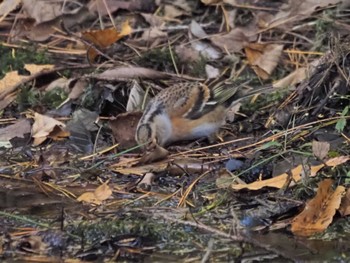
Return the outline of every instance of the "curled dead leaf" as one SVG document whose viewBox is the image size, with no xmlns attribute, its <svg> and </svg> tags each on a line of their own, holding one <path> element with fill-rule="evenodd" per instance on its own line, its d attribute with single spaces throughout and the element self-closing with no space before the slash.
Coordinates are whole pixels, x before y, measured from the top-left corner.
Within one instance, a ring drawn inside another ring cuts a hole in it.
<svg viewBox="0 0 350 263">
<path fill-rule="evenodd" d="M 86 202 L 91 204 L 98 205 L 102 204 L 102 200 L 103 201 L 107 199 L 112 195 L 112 191 L 110 187 L 108 186 L 107 182 L 103 183 L 103 184 L 96 188 L 94 192 L 88 192 L 84 193 L 77 198 L 78 201 L 82 202 Z"/>
<path fill-rule="evenodd" d="M 56 140 L 60 140 L 69 136 L 70 134 L 69 132 L 65 130 L 65 124 L 61 122 L 54 119 L 54 118 L 37 113 L 35 113 L 34 116 L 34 123 L 32 127 L 32 136 L 34 139 L 33 145 L 37 146 L 43 142 L 48 138 L 50 138 Z"/>
<path fill-rule="evenodd" d="M 291 229 L 294 234 L 300 236 L 310 236 L 314 234 L 319 233 L 325 230 L 330 224 L 337 209 L 339 208 L 342 196 L 345 192 L 345 188 L 342 186 L 338 186 L 334 191 L 332 188 L 333 181 L 330 179 L 326 179 L 320 183 L 316 196 L 307 203 L 305 209 L 298 215 L 294 218 L 291 225 Z"/>
</svg>

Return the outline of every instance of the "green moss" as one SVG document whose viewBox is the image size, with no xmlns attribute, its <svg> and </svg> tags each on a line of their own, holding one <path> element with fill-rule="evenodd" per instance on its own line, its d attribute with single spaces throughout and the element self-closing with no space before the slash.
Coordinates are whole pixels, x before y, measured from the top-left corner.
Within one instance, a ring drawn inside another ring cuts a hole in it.
<svg viewBox="0 0 350 263">
<path fill-rule="evenodd" d="M 160 48 L 149 50 L 150 51 L 144 53 L 143 56 L 136 59 L 136 64 L 144 67 L 151 68 L 161 71 L 168 72 L 175 72 L 174 63 L 175 61 L 177 66 L 179 61 L 179 60 L 174 52 L 171 52 L 173 53 L 174 62 L 170 51 L 168 47 L 164 48 Z"/>
<path fill-rule="evenodd" d="M 38 51 L 35 46 L 27 46 L 22 49 L 16 49 L 5 47 L 0 44 L 0 78 L 3 78 L 6 73 L 12 71 L 18 70 L 21 74 L 25 74 L 24 65 L 29 63 L 34 64 L 46 64 L 50 62 L 50 60 L 45 51 Z"/>
<path fill-rule="evenodd" d="M 31 108 L 39 106 L 43 106 L 49 108 L 55 108 L 61 104 L 67 97 L 68 96 L 64 91 L 63 89 L 59 88 L 55 88 L 47 92 L 43 93 L 37 90 L 33 89 L 29 87 L 23 87 L 17 97 L 17 102 L 19 111 L 23 111 L 29 108 Z"/>
</svg>

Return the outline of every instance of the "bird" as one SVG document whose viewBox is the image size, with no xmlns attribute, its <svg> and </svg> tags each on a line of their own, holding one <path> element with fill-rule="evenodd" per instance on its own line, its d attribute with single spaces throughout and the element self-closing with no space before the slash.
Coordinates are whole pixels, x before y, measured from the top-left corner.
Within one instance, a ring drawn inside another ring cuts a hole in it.
<svg viewBox="0 0 350 263">
<path fill-rule="evenodd" d="M 229 109 L 241 100 L 259 93 L 272 89 L 272 86 L 265 86 L 251 91 L 244 94 L 240 91 L 241 86 L 219 84 L 212 86 L 197 82 L 189 82 L 187 83 L 179 83 L 164 89 L 149 101 L 137 126 L 135 136 L 136 142 L 140 145 L 145 145 L 149 144 L 156 145 L 163 147 L 178 141 L 193 140 L 206 137 L 211 141 L 215 138 L 220 127 L 225 124 L 226 114 Z"/>
</svg>

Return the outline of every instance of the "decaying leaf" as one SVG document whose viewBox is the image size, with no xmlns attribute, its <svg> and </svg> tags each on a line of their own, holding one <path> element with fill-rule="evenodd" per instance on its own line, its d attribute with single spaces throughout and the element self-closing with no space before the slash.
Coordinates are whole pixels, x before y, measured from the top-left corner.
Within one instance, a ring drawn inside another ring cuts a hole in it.
<svg viewBox="0 0 350 263">
<path fill-rule="evenodd" d="M 315 156 L 321 160 L 322 160 L 327 156 L 330 149 L 330 144 L 329 142 L 325 142 L 313 140 L 312 145 L 312 151 Z"/>
<path fill-rule="evenodd" d="M 342 196 L 345 192 L 345 188 L 342 186 L 338 186 L 334 191 L 332 188 L 333 181 L 330 179 L 326 179 L 319 184 L 317 193 L 315 197 L 307 203 L 305 209 L 298 215 L 293 219 L 291 226 L 291 230 L 295 235 L 302 236 L 310 236 L 314 234 L 319 233 L 325 230 L 330 224 L 336 211 L 340 205 Z"/>
<path fill-rule="evenodd" d="M 120 68 L 116 68 L 107 70 L 100 74 L 93 75 L 94 78 L 108 80 L 114 81 L 112 80 L 127 79 L 135 79 L 139 78 L 144 79 L 166 79 L 171 77 L 171 75 L 163 72 L 158 71 L 151 69 L 139 67 L 118 67 Z"/>
<path fill-rule="evenodd" d="M 50 138 L 54 140 L 60 140 L 69 136 L 69 131 L 68 133 L 65 129 L 65 124 L 61 122 L 54 119 L 54 118 L 37 113 L 35 113 L 34 116 L 34 123 L 32 129 L 32 136 L 34 139 L 33 145 L 37 146 L 38 145 L 39 145 L 43 142 L 48 138 Z"/>
<path fill-rule="evenodd" d="M 4 109 L 7 106 L 16 98 L 15 96 L 11 96 L 11 93 L 15 91 L 19 84 L 23 82 L 29 78 L 29 76 L 20 75 L 19 76 L 18 71 L 11 71 L 6 74 L 5 77 L 0 80 L 0 95 L 1 105 L 2 107 L 0 109 Z M 43 65 L 27 64 L 24 68 L 32 74 L 32 75 L 40 72 L 43 71 L 54 68 L 54 66 L 52 65 Z"/>
<path fill-rule="evenodd" d="M 22 119 L 13 124 L 0 129 L 0 146 L 3 147 L 10 147 L 12 146 L 10 142 L 10 140 L 16 137 L 23 138 L 25 134 L 29 134 L 31 131 L 31 126 L 29 120 L 25 119 Z"/>
<path fill-rule="evenodd" d="M 343 196 L 339 209 L 340 214 L 344 217 L 350 215 L 350 189 L 349 187 L 346 191 L 346 194 Z"/>
<path fill-rule="evenodd" d="M 149 98 L 145 98 L 146 95 L 147 97 L 146 93 L 139 84 L 136 80 L 134 80 L 130 91 L 128 100 L 126 108 L 127 113 L 128 112 L 142 110 L 149 100 Z"/>
<path fill-rule="evenodd" d="M 107 200 L 112 194 L 112 190 L 111 189 L 107 184 L 107 182 L 103 183 L 103 184 L 96 188 L 94 192 L 88 192 L 84 193 L 77 198 L 77 200 L 81 202 L 86 202 L 95 205 L 101 205 L 103 201 Z"/>
<path fill-rule="evenodd" d="M 194 20 L 192 20 L 190 26 L 190 32 L 196 37 L 200 39 L 203 39 L 208 37 L 208 36 L 201 26 Z"/>
<path fill-rule="evenodd" d="M 21 0 L 5 0 L 0 3 L 0 22 L 11 12 L 20 4 Z"/>
<path fill-rule="evenodd" d="M 290 175 L 288 173 L 284 173 L 275 177 L 269 179 L 258 181 L 248 184 L 235 184 L 231 185 L 232 189 L 236 190 L 245 189 L 254 190 L 258 190 L 264 187 L 282 188 L 289 179 L 289 177 L 292 176 L 290 186 L 292 186 L 296 183 L 301 180 L 301 175 L 304 169 L 303 165 L 299 165 L 290 171 Z M 323 164 L 318 165 L 310 167 L 310 172 L 309 176 L 312 177 L 316 176 L 317 172 L 321 169 L 326 165 L 327 166 L 334 167 L 338 165 L 346 162 L 350 160 L 350 156 L 342 156 L 340 157 L 336 157 L 328 160 Z"/>
<path fill-rule="evenodd" d="M 39 23 L 51 20 L 61 15 L 62 13 L 62 8 L 61 4 L 57 2 L 53 3 L 52 3 L 45 1 L 22 0 L 23 8 L 28 16 L 34 19 L 38 25 Z"/>
<path fill-rule="evenodd" d="M 137 144 L 135 140 L 135 135 L 138 122 L 142 115 L 142 112 L 138 111 L 139 112 L 129 112 L 121 114 L 118 115 L 115 120 L 110 120 L 109 125 L 112 130 L 113 135 L 115 139 L 119 144 L 119 148 L 126 149 L 134 146 Z"/>
<path fill-rule="evenodd" d="M 123 24 L 120 32 L 118 31 L 113 27 L 101 30 L 91 31 L 87 31 L 82 33 L 82 37 L 92 43 L 97 47 L 102 49 L 107 47 L 116 42 L 123 37 L 129 35 L 132 31 L 132 29 L 129 24 L 127 20 Z M 88 55 L 89 61 L 94 61 L 94 60 L 98 54 L 97 50 L 89 46 L 88 49 Z"/>
<path fill-rule="evenodd" d="M 283 45 L 273 44 L 249 43 L 245 48 L 245 52 L 247 56 L 249 63 L 259 77 L 265 80 L 268 79 L 271 74 L 277 65 L 281 56 L 283 49 Z"/>
<path fill-rule="evenodd" d="M 247 45 L 249 39 L 243 31 L 243 30 L 239 28 L 235 28 L 228 33 L 227 34 L 215 36 L 211 38 L 211 41 L 224 52 L 239 52 L 243 47 Z"/>
<path fill-rule="evenodd" d="M 156 161 L 161 160 L 165 158 L 169 155 L 169 152 L 164 148 L 158 145 L 154 145 L 156 146 L 150 151 L 146 151 L 141 158 L 139 162 L 142 164 L 150 163 Z"/>
<path fill-rule="evenodd" d="M 284 88 L 289 86 L 293 86 L 303 81 L 307 76 L 307 72 L 308 72 L 307 68 L 302 67 L 297 69 L 285 77 L 273 83 L 273 86 L 277 88 Z"/>
<path fill-rule="evenodd" d="M 196 51 L 200 53 L 203 57 L 210 59 L 219 59 L 221 56 L 222 58 L 222 53 L 219 51 L 209 43 L 202 41 L 196 41 L 191 43 L 192 48 Z"/>
</svg>

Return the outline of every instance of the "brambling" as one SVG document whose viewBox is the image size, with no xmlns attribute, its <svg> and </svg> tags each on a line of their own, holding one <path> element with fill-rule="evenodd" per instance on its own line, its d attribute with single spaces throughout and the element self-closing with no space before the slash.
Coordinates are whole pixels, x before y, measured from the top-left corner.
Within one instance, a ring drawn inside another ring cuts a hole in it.
<svg viewBox="0 0 350 263">
<path fill-rule="evenodd" d="M 215 138 L 219 129 L 225 122 L 226 114 L 228 110 L 243 98 L 249 97 L 267 90 L 272 89 L 272 87 L 264 87 L 242 95 L 238 87 L 234 87 L 225 85 L 218 85 L 213 87 L 209 87 L 200 83 L 189 83 L 185 84 L 177 84 L 161 91 L 154 98 L 149 101 L 137 126 L 135 138 L 139 144 L 145 144 L 150 143 L 154 145 L 164 146 L 177 141 L 198 139 L 202 137 Z"/>
</svg>

